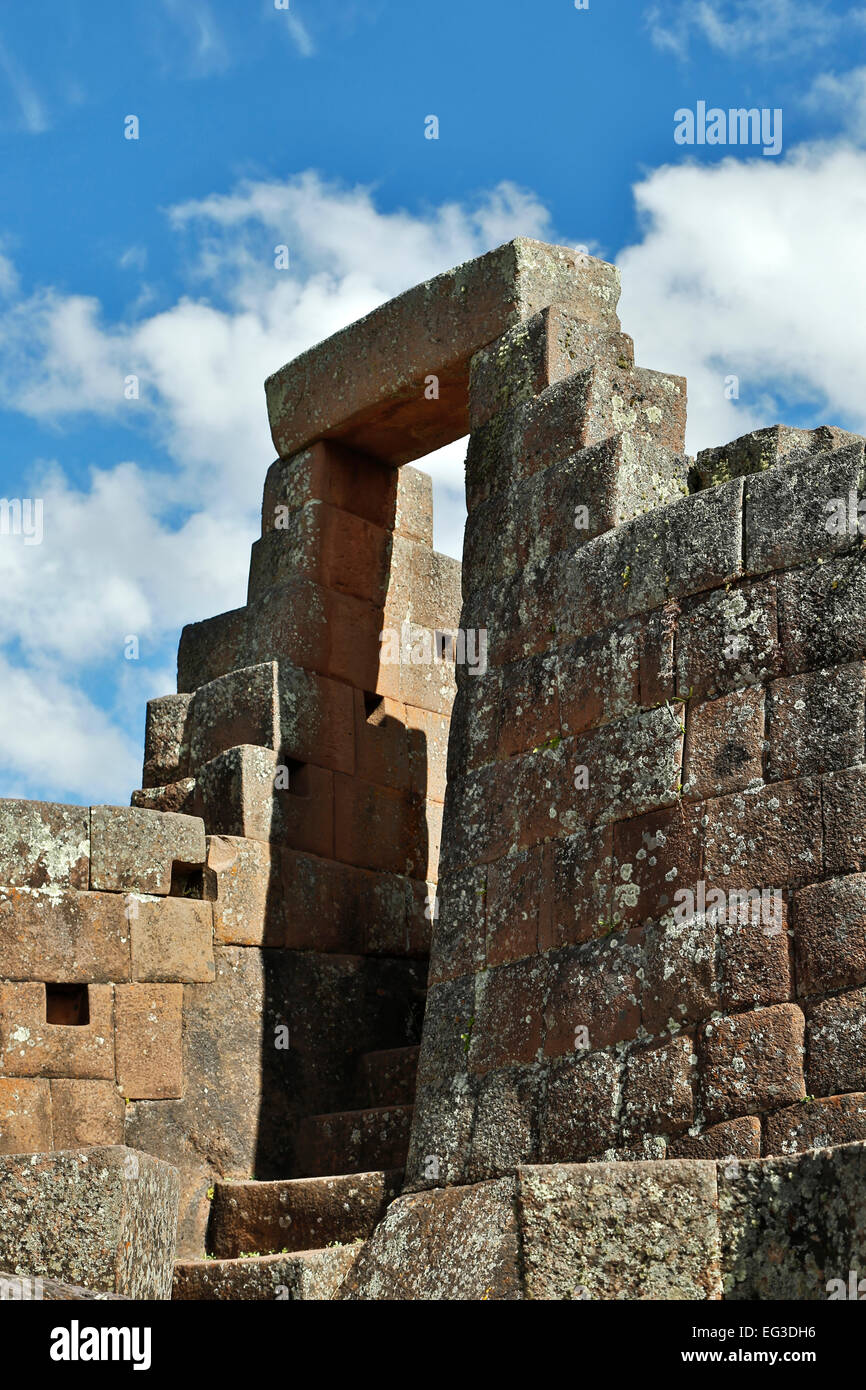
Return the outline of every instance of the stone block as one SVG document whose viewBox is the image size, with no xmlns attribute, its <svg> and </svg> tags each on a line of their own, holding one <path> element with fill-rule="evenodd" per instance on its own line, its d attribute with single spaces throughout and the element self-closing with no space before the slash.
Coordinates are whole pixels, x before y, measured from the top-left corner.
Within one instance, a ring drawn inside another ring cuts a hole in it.
<svg viewBox="0 0 866 1390">
<path fill-rule="evenodd" d="M 235 836 L 209 835 L 208 839 L 207 862 L 205 873 L 205 896 L 212 903 L 214 940 L 227 944 L 246 946 L 278 946 L 285 943 L 285 919 L 281 897 L 282 856 L 280 851 L 266 842 Z"/>
<path fill-rule="evenodd" d="M 807 460 L 809 456 L 824 453 L 828 450 L 853 441 L 856 437 L 842 430 L 826 426 L 811 430 L 775 425 L 751 432 L 725 445 L 706 449 L 697 453 L 696 470 L 703 487 L 711 487 L 736 477 L 761 473 L 770 468 L 797 460 Z"/>
<path fill-rule="evenodd" d="M 548 1071 L 546 1098 L 539 1120 L 539 1155 L 542 1162 L 549 1163 L 579 1161 L 612 1148 L 620 1138 L 619 1111 L 622 1093 L 623 1061 L 614 1052 L 574 1053 L 555 1062 Z"/>
<path fill-rule="evenodd" d="M 552 907 L 550 890 L 551 866 L 549 851 L 539 844 L 533 848 L 517 851 L 487 866 L 486 897 L 486 962 L 489 967 L 537 954 L 546 945 L 550 935 L 549 919 Z M 480 902 L 483 932 L 485 899 Z M 473 918 L 467 918 L 463 929 L 465 933 Z"/>
<path fill-rule="evenodd" d="M 183 985 L 136 983 L 116 986 L 116 1082 L 127 1099 L 164 1099 L 181 1097 L 183 1093 L 182 1015 L 183 1003 Z"/>
<path fill-rule="evenodd" d="M 549 879 L 553 899 L 549 919 L 546 911 L 541 911 L 539 919 L 539 948 L 544 950 L 578 944 L 604 934 L 612 925 L 611 889 L 613 828 L 610 824 L 599 827 L 583 828 L 556 841 L 547 852 L 552 860 L 552 872 Z M 544 870 L 546 876 L 550 873 L 545 859 Z"/>
<path fill-rule="evenodd" d="M 759 1158 L 761 1153 L 761 1123 L 756 1115 L 723 1122 L 704 1130 L 698 1134 L 690 1133 L 670 1141 L 667 1151 L 667 1157 L 702 1160 L 738 1160 L 742 1158 Z"/>
<path fill-rule="evenodd" d="M 826 873 L 841 874 L 866 869 L 866 772 L 866 764 L 851 769 L 825 775 L 821 780 L 821 800 L 824 828 L 824 868 Z"/>
<path fill-rule="evenodd" d="M 866 664 L 858 663 L 776 680 L 769 686 L 767 701 L 767 777 L 773 781 L 841 769 L 861 763 L 864 757 L 864 703 L 866 699 Z"/>
<path fill-rule="evenodd" d="M 273 750 L 280 747 L 280 734 L 277 705 L 277 666 L 274 662 L 234 670 L 197 689 L 191 703 L 190 765 L 194 773 L 220 754 L 238 746 L 251 745 Z"/>
<path fill-rule="evenodd" d="M 721 1297 L 719 1228 L 716 1207 L 716 1179 L 713 1165 L 676 1160 L 649 1162 L 525 1167 L 518 1170 L 518 1203 L 527 1298 L 538 1300 L 712 1300 Z"/>
<path fill-rule="evenodd" d="M 614 924 L 631 926 L 657 922 L 670 912 L 679 899 L 676 895 L 682 889 L 694 891 L 702 876 L 703 834 L 700 809 L 688 803 L 680 802 L 673 806 L 617 823 L 612 832 L 613 881 L 609 927 Z"/>
<path fill-rule="evenodd" d="M 852 554 L 835 557 L 824 562 L 791 571 L 777 578 L 779 634 L 786 672 L 792 674 L 816 668 L 825 668 L 862 659 L 866 653 L 866 638 L 862 618 L 866 602 L 866 552 L 861 547 Z"/>
<path fill-rule="evenodd" d="M 836 505 L 840 500 L 847 506 L 849 495 L 861 496 L 866 486 L 863 439 L 853 442 L 817 455 L 809 455 L 748 479 L 745 490 L 745 571 L 751 574 L 797 566 L 822 557 L 828 558 L 852 548 L 857 538 L 852 538 L 847 527 L 835 527 Z"/>
<path fill-rule="evenodd" d="M 723 694 L 767 681 L 780 672 L 782 659 L 776 629 L 776 579 L 767 579 L 756 583 L 715 590 L 683 604 L 677 635 L 677 690 L 682 698 L 699 698 Z"/>
<path fill-rule="evenodd" d="M 130 901 L 117 894 L 52 889 L 0 888 L 0 978 L 60 983 L 124 981 L 130 979 Z"/>
<path fill-rule="evenodd" d="M 530 1064 L 539 1059 L 544 1037 L 544 1010 L 549 971 L 546 959 L 535 957 L 485 971 L 478 977 L 474 1021 L 470 1031 L 469 1063 L 471 1071 L 480 1072 L 516 1064 Z"/>
<path fill-rule="evenodd" d="M 513 1300 L 521 1298 L 517 1225 L 514 1207 L 514 1179 L 506 1178 L 471 1186 L 404 1195 L 392 1203 L 382 1223 L 364 1247 L 335 1297 L 351 1301 L 386 1300 Z"/>
<path fill-rule="evenodd" d="M 387 530 L 393 528 L 402 471 L 380 460 L 347 448 L 334 441 L 319 440 L 300 452 L 273 462 L 267 473 L 263 492 L 262 535 L 285 523 L 290 515 L 309 503 L 318 501 L 351 513 Z M 431 488 L 431 536 L 432 540 L 432 492 Z"/>
<path fill-rule="evenodd" d="M 91 888 L 108 891 L 168 895 L 171 890 L 173 868 L 192 869 L 203 865 L 205 858 L 205 833 L 203 821 L 194 817 L 131 808 L 96 806 L 91 808 Z"/>
<path fill-rule="evenodd" d="M 684 794 L 691 799 L 704 800 L 742 790 L 763 780 L 764 734 L 764 692 L 762 687 L 752 687 L 690 706 L 688 711 L 685 756 Z"/>
<path fill-rule="evenodd" d="M 798 992 L 807 996 L 847 990 L 866 985 L 866 875 L 856 874 L 807 886 L 796 893 L 793 899 L 793 923 Z"/>
<path fill-rule="evenodd" d="M 211 903 L 187 898 L 169 898 L 155 901 L 143 901 L 130 905 L 132 960 L 132 978 L 137 981 L 172 983 L 205 982 L 214 979 L 213 940 L 213 910 Z"/>
<path fill-rule="evenodd" d="M 349 691 L 348 687 L 343 687 L 353 699 L 354 742 L 356 751 L 356 769 L 344 767 L 338 770 L 351 773 L 354 769 L 362 780 L 397 789 L 408 789 L 410 785 L 410 736 L 406 720 L 406 707 L 398 701 L 382 696 L 370 695 L 360 690 Z"/>
<path fill-rule="evenodd" d="M 478 1080 L 476 1105 L 466 1181 L 473 1183 L 508 1173 L 517 1164 L 537 1161 L 537 1117 L 545 1084 L 545 1075 L 542 1068 L 529 1066 L 489 1072 Z"/>
<path fill-rule="evenodd" d="M 69 996 L 69 986 L 60 986 L 58 994 L 43 983 L 0 984 L 0 1070 L 10 1077 L 65 1077 L 81 1079 L 113 1079 L 115 1072 L 114 1039 L 114 990 L 111 984 L 81 985 Z M 53 1022 L 54 1017 L 76 1021 Z"/>
<path fill-rule="evenodd" d="M 278 518 L 276 529 L 267 530 L 252 548 L 247 601 L 252 601 L 271 588 L 289 581 L 297 574 L 331 589 L 383 606 L 387 589 L 392 540 L 391 532 L 351 513 L 318 500 L 307 502 L 287 516 Z"/>
<path fill-rule="evenodd" d="M 0 799 L 0 883 L 11 887 L 87 889 L 89 885 L 90 859 L 90 814 L 87 808 L 26 800 Z"/>
<path fill-rule="evenodd" d="M 766 1117 L 765 1126 L 764 1153 L 768 1155 L 790 1154 L 866 1140 L 866 1093 L 852 1093 L 806 1101 L 799 1105 L 786 1108 Z"/>
<path fill-rule="evenodd" d="M 172 1168 L 149 1154 L 118 1146 L 99 1147 L 48 1154 L 22 1155 L 0 1158 L 0 1267 L 8 1271 L 68 1281 L 94 1291 L 114 1292 L 133 1299 L 162 1300 L 170 1298 L 175 1247 L 178 1203 L 178 1178 Z"/>
<path fill-rule="evenodd" d="M 19 1154 L 49 1151 L 54 1148 L 50 1083 L 46 1078 L 14 1079 L 0 1076 L 0 1154 Z"/>
<path fill-rule="evenodd" d="M 694 1093 L 695 1056 L 692 1039 L 685 1034 L 635 1048 L 626 1056 L 621 1120 L 625 1139 L 639 1140 L 646 1135 L 677 1135 L 693 1124 L 695 1110 Z"/>
<path fill-rule="evenodd" d="M 735 793 L 703 804 L 705 828 L 703 873 L 708 887 L 721 889 L 795 886 L 814 877 L 822 862 L 822 824 L 819 785 L 817 779 L 798 779 L 743 793 Z"/>
<path fill-rule="evenodd" d="M 75 1149 L 81 1147 L 124 1144 L 125 1108 L 123 1097 L 113 1081 L 54 1078 L 50 1083 L 54 1143 L 50 1146 L 58 1150 Z"/>
<path fill-rule="evenodd" d="M 282 457 L 294 452 L 313 439 L 334 438 L 394 464 L 410 462 L 468 433 L 468 365 L 475 352 L 551 302 L 562 302 L 576 314 L 594 323 L 618 328 L 615 311 L 620 283 L 615 268 L 587 257 L 580 264 L 573 251 L 520 238 L 403 294 L 286 365 L 265 382 L 274 445 Z M 425 384 L 431 375 L 438 379 L 438 398 L 434 401 L 425 398 Z"/>
<path fill-rule="evenodd" d="M 264 841 L 279 839 L 284 832 L 283 808 L 297 776 L 293 777 L 293 768 L 274 751 L 260 747 L 246 745 L 227 750 L 198 769 L 198 784 L 201 796 L 204 822 L 210 834 Z M 280 775 L 284 790 L 278 791 L 275 782 Z M 306 778 L 310 777 L 309 769 L 305 769 Z M 325 816 L 330 820 L 329 807 Z"/>
<path fill-rule="evenodd" d="M 172 1297 L 173 1301 L 326 1301 L 333 1298 L 358 1256 L 358 1246 L 300 1251 L 290 1255 L 278 1254 L 249 1258 L 221 1260 L 183 1260 L 176 1265 Z"/>
<path fill-rule="evenodd" d="M 582 1049 L 597 1051 L 634 1037 L 640 1024 L 640 979 L 643 963 L 642 944 L 639 933 L 617 933 L 549 957 L 551 980 L 545 1008 L 544 1056 L 556 1057 Z"/>
<path fill-rule="evenodd" d="M 241 655 L 246 638 L 247 608 L 240 608 L 185 626 L 182 630 L 178 648 L 177 669 L 178 692 L 189 693 L 236 668 L 254 663 L 242 660 Z"/>
<path fill-rule="evenodd" d="M 143 780 L 144 788 L 154 788 L 185 779 L 189 772 L 189 722 L 191 699 L 189 694 L 179 693 L 153 699 L 147 702 Z"/>
<path fill-rule="evenodd" d="M 844 1092 L 866 1092 L 866 987 L 806 1005 L 807 1028 L 806 1037 L 806 1075 L 809 1095 L 829 1097 Z"/>
<path fill-rule="evenodd" d="M 443 876 L 437 885 L 435 903 L 430 909 L 434 920 L 430 965 L 430 985 L 478 972 L 485 964 L 486 919 L 488 907 L 487 866 L 458 870 Z"/>
<path fill-rule="evenodd" d="M 700 1030 L 698 1050 L 702 1113 L 709 1124 L 765 1110 L 773 1110 L 806 1098 L 803 1068 L 804 1019 L 800 1009 L 790 1003 L 707 1022 Z"/>
</svg>

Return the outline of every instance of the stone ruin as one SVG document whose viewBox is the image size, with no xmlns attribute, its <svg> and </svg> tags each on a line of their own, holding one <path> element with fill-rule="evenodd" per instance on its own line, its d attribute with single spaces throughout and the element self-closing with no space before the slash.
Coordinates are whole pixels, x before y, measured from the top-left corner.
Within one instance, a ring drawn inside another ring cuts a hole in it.
<svg viewBox="0 0 866 1390">
<path fill-rule="evenodd" d="M 184 629 L 178 655 L 178 691 L 148 704 L 142 785 L 129 808 L 0 802 L 0 1266 L 10 1278 L 64 1280 L 102 1296 L 168 1297 L 187 1299 L 827 1298 L 826 1284 L 866 1261 L 866 573 L 857 506 L 866 489 L 865 440 L 837 429 L 764 429 L 692 459 L 685 454 L 686 381 L 640 367 L 617 317 L 618 271 L 588 256 L 522 238 L 406 293 L 282 368 L 265 384 L 274 445 L 245 607 Z M 468 433 L 464 566 L 433 551 L 431 480 L 409 464 Z"/>
</svg>

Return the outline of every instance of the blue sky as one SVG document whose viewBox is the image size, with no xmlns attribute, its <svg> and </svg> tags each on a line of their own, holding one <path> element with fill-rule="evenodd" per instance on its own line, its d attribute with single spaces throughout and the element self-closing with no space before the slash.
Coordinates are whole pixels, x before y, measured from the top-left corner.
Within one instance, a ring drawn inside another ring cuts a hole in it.
<svg viewBox="0 0 866 1390">
<path fill-rule="evenodd" d="M 107 0 L 52 0 L 0 10 L 0 146 L 5 194 L 0 212 L 0 496 L 45 499 L 42 544 L 0 535 L 0 794 L 124 804 L 139 778 L 145 699 L 173 690 L 175 647 L 183 623 L 241 604 L 265 471 L 272 458 L 261 382 L 286 359 L 410 285 L 520 233 L 585 246 L 623 268 L 622 319 L 641 364 L 689 376 L 692 451 L 767 423 L 837 423 L 866 433 L 866 6 L 833 0 L 593 0 L 581 11 L 569 0 L 439 0 L 432 6 L 397 0 L 288 0 L 154 0 L 130 7 Z M 674 111 L 706 106 L 781 109 L 784 147 L 775 158 L 755 146 L 677 145 Z M 455 445 L 427 463 L 436 483 L 438 545 L 460 554 L 462 449 Z M 291 268 L 275 270 L 275 245 L 290 246 Z M 439 140 L 424 139 L 425 117 L 439 117 Z M 139 119 L 139 139 L 123 138 L 128 116 Z M 124 394 L 129 377 L 138 377 L 138 400 Z"/>
</svg>

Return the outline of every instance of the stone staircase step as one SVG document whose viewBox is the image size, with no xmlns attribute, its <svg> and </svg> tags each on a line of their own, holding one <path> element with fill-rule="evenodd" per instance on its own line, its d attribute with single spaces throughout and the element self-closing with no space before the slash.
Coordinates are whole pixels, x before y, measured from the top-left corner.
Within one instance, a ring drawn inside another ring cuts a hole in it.
<svg viewBox="0 0 866 1390">
<path fill-rule="evenodd" d="M 420 1047 L 416 1045 L 400 1048 L 376 1051 L 364 1054 L 360 1059 L 360 1072 L 363 1088 L 363 1095 L 371 1107 L 380 1107 L 389 1105 L 412 1105 L 414 1101 L 418 1060 Z"/>
<path fill-rule="evenodd" d="M 405 1165 L 408 1149 L 413 1106 L 386 1106 L 307 1117 L 299 1126 L 296 1148 L 296 1165 L 309 1177 L 392 1170 Z"/>
<path fill-rule="evenodd" d="M 345 1244 L 370 1236 L 390 1203 L 401 1191 L 402 1169 L 392 1171 L 273 1181 L 224 1181 L 216 1183 L 208 1231 L 208 1251 L 220 1260 L 231 1260 L 254 1252 L 261 1255 L 303 1251 L 331 1246 L 335 1241 Z"/>
<path fill-rule="evenodd" d="M 362 1246 L 362 1241 L 354 1244 L 283 1254 L 274 1254 L 225 1260 L 207 1259 L 180 1261 L 175 1266 L 172 1299 L 182 1301 L 281 1301 L 330 1300 L 353 1265 Z"/>
</svg>

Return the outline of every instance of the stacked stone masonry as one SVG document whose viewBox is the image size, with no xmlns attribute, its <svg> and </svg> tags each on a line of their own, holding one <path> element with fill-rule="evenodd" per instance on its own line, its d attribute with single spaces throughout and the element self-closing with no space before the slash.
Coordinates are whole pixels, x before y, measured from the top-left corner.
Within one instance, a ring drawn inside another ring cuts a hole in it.
<svg viewBox="0 0 866 1390">
<path fill-rule="evenodd" d="M 521 239 L 404 295 L 281 369 L 265 384 L 277 459 L 268 472 L 245 606 L 183 629 L 176 692 L 148 704 L 143 777 L 130 809 L 0 802 L 0 1154 L 124 1143 L 176 1166 L 182 1179 L 178 1297 L 329 1296 L 355 1260 L 315 1240 L 371 1238 L 406 1169 L 405 1192 L 476 1183 L 480 1204 L 531 1165 L 770 1157 L 866 1139 L 866 574 L 856 508 L 866 489 L 864 440 L 836 428 L 762 430 L 691 459 L 685 452 L 686 381 L 638 366 L 616 313 L 620 279 L 612 265 Z M 432 483 L 409 463 L 469 432 L 463 567 L 432 550 Z M 263 1266 L 241 1258 L 247 1241 L 262 1249 Z"/>
</svg>

